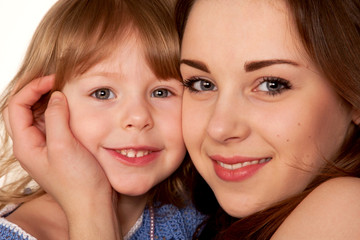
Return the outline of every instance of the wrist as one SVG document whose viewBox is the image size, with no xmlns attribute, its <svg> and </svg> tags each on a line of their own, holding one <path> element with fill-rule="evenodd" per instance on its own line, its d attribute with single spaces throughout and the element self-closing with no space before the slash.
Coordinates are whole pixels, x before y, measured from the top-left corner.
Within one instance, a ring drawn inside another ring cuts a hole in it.
<svg viewBox="0 0 360 240">
<path fill-rule="evenodd" d="M 116 213 L 116 209 L 114 209 L 112 199 L 108 198 L 107 200 L 100 203 L 96 201 L 88 201 L 76 207 L 79 209 L 69 209 L 66 213 L 68 219 L 70 239 L 75 239 L 79 238 L 84 239 L 121 239 L 121 235 Z"/>
</svg>

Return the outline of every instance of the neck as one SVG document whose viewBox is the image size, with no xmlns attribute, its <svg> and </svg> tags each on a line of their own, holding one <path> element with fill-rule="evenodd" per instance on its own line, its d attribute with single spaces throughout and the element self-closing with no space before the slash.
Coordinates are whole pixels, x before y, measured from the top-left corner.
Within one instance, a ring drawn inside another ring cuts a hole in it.
<svg viewBox="0 0 360 240">
<path fill-rule="evenodd" d="M 123 233 L 124 236 L 131 228 L 136 222 L 143 212 L 145 208 L 147 200 L 147 196 L 146 194 L 141 196 L 132 196 L 120 195 L 119 193 L 118 204 L 118 208 L 117 210 L 118 214 L 118 218 L 122 233 Z"/>
</svg>

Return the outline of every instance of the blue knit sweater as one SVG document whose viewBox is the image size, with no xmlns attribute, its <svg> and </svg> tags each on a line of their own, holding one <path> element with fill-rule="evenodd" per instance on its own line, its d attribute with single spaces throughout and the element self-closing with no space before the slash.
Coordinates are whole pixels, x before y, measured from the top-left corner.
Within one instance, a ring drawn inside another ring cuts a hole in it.
<svg viewBox="0 0 360 240">
<path fill-rule="evenodd" d="M 183 209 L 179 209 L 171 205 L 166 205 L 154 209 L 155 215 L 155 239 L 164 240 L 181 240 L 192 239 L 192 236 L 196 230 L 198 225 L 203 221 L 205 217 L 199 213 L 191 206 L 189 206 Z M 37 240 L 13 223 L 9 222 L 4 218 L 0 218 L 0 240 Z M 150 239 L 150 215 L 149 210 L 147 207 L 143 213 L 142 217 L 141 217 L 126 238 L 132 240 L 143 240 Z"/>
</svg>

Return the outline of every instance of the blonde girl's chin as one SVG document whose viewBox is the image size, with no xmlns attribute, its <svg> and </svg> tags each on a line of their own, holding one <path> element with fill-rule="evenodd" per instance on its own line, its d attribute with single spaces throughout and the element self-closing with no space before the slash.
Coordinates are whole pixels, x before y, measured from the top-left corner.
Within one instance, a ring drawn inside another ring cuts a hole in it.
<svg viewBox="0 0 360 240">
<path fill-rule="evenodd" d="M 128 185 L 121 185 L 121 186 L 114 184 L 112 184 L 112 186 L 116 192 L 117 192 L 121 195 L 132 197 L 137 197 L 146 196 L 151 189 L 152 187 L 152 185 L 148 185 L 144 183 L 140 183 L 132 184 L 129 183 Z"/>
</svg>

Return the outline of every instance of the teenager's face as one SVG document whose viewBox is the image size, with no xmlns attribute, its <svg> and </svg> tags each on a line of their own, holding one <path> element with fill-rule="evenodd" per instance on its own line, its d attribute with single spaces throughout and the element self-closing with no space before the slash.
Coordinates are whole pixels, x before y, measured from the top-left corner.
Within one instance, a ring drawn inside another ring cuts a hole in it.
<svg viewBox="0 0 360 240">
<path fill-rule="evenodd" d="M 295 28 L 287 15 L 287 9 L 280 1 L 236 0 L 221 1 L 209 0 L 198 0 L 191 10 L 183 39 L 181 73 L 188 87 L 183 95 L 183 133 L 186 146 L 197 169 L 213 190 L 221 206 L 232 216 L 243 217 L 269 206 L 280 200 L 300 192 L 307 186 L 326 159 L 331 160 L 343 142 L 352 120 L 352 109 L 342 101 L 308 58 L 297 37 Z"/>
<path fill-rule="evenodd" d="M 115 190 L 125 195 L 138 196 L 143 194 L 170 175 L 182 162 L 185 152 L 181 129 L 181 109 L 183 89 L 181 82 L 175 79 L 161 80 L 157 78 L 149 67 L 143 55 L 142 45 L 134 34 L 127 40 L 122 41 L 119 48 L 114 50 L 113 54 L 107 59 L 94 66 L 84 74 L 66 84 L 63 91 L 67 98 L 69 105 L 71 130 L 76 137 L 97 159 L 104 170 L 111 184 Z"/>
</svg>

